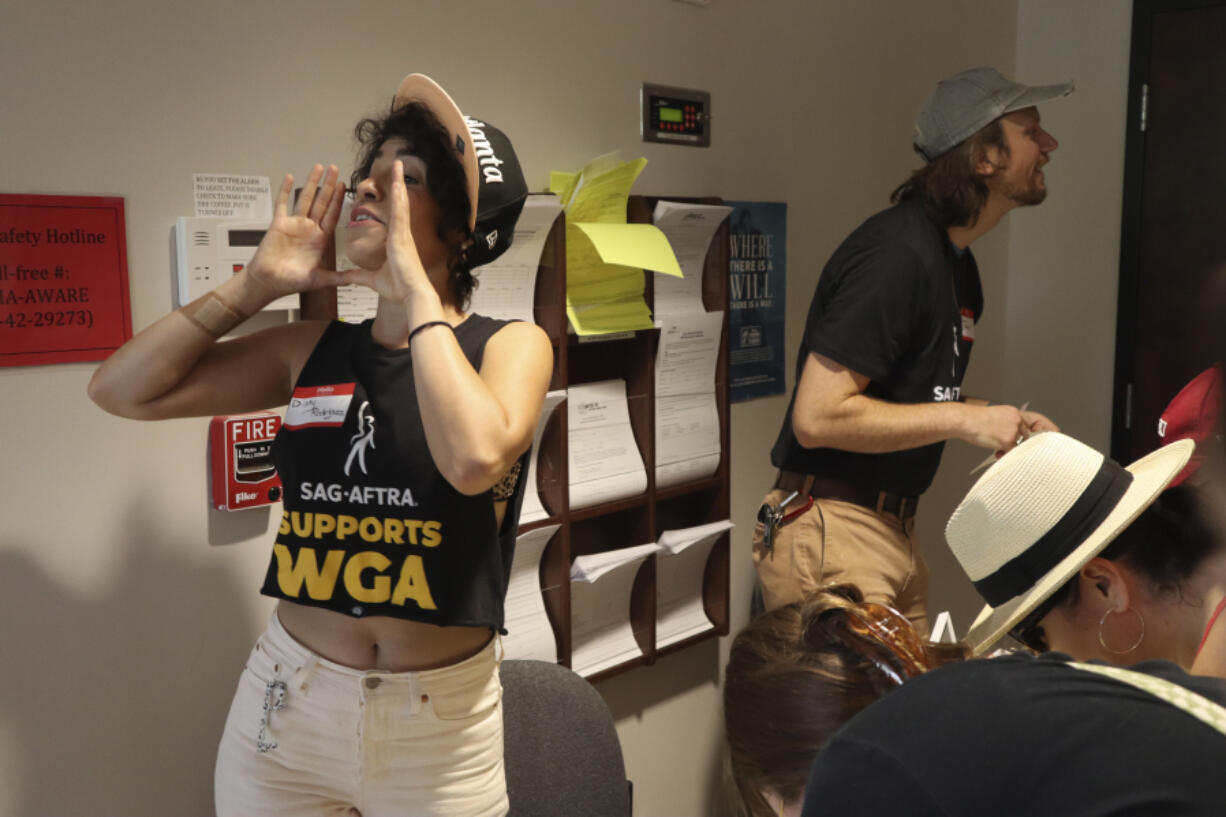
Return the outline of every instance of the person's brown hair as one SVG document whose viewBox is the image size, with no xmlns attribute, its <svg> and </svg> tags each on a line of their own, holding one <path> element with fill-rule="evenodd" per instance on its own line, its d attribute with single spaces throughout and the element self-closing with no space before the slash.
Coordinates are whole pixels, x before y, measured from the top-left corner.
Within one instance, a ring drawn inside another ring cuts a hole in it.
<svg viewBox="0 0 1226 817">
<path fill-rule="evenodd" d="M 827 611 L 852 608 L 863 599 L 859 590 L 850 584 L 823 587 L 803 601 L 772 610 L 755 619 L 733 640 L 724 679 L 724 711 L 731 780 L 740 809 L 752 817 L 771 817 L 773 813 L 762 792 L 770 789 L 789 801 L 802 797 L 812 762 L 823 745 L 843 724 L 878 698 L 892 686 L 873 670 L 870 660 L 831 636 L 822 620 Z"/>
<path fill-rule="evenodd" d="M 921 201 L 930 220 L 943 229 L 955 226 L 973 227 L 988 197 L 989 189 L 983 177 L 975 171 L 976 164 L 985 158 L 987 149 L 995 146 L 1006 158 L 1008 154 L 1003 127 L 999 118 L 915 171 L 892 192 L 890 200 L 895 203 L 915 198 Z"/>
</svg>

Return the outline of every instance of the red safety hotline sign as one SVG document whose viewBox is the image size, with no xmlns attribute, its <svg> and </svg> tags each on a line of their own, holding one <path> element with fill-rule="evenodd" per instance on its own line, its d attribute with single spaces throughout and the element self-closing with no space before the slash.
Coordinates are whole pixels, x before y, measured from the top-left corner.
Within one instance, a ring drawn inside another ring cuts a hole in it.
<svg viewBox="0 0 1226 817">
<path fill-rule="evenodd" d="M 103 360 L 132 335 L 128 283 L 123 199 L 79 196 L 0 195 L 0 367 Z"/>
<path fill-rule="evenodd" d="M 280 417 L 271 411 L 251 414 L 214 417 L 210 424 L 210 462 L 212 474 L 212 503 L 217 509 L 230 511 L 272 504 L 281 499 L 281 482 L 276 472 L 271 453 L 273 441 L 281 424 Z"/>
</svg>

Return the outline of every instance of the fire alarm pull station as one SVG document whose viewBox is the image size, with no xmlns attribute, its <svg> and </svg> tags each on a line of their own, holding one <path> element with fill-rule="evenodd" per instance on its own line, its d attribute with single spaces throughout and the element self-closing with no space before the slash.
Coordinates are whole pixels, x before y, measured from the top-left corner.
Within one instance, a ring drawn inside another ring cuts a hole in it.
<svg viewBox="0 0 1226 817">
<path fill-rule="evenodd" d="M 644 141 L 663 142 L 684 145 L 705 147 L 710 145 L 710 94 L 704 91 L 678 88 L 643 82 L 640 93 L 641 135 Z"/>
<path fill-rule="evenodd" d="M 267 229 L 267 222 L 225 217 L 179 217 L 175 226 L 176 266 L 175 306 L 180 307 L 205 294 L 232 276 L 242 271 L 251 260 Z M 265 310 L 299 310 L 300 302 L 297 293 L 279 297 L 267 306 Z"/>
<path fill-rule="evenodd" d="M 272 444 L 281 423 L 280 416 L 270 411 L 250 414 L 213 417 L 209 428 L 212 502 L 217 509 L 232 511 L 271 504 L 280 500 L 282 489 L 271 455 Z"/>
</svg>

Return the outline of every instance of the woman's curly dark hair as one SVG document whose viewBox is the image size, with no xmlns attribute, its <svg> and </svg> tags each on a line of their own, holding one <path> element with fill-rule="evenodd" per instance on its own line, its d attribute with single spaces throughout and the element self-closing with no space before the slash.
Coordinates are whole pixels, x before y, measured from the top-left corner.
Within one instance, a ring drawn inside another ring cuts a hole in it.
<svg viewBox="0 0 1226 817">
<path fill-rule="evenodd" d="M 451 249 L 448 261 L 450 294 L 459 308 L 465 309 L 475 284 L 468 255 L 472 237 L 468 222 L 471 205 L 464 168 L 452 149 L 450 136 L 438 119 L 426 106 L 415 102 L 399 107 L 393 103 L 386 113 L 378 117 L 364 118 L 356 124 L 354 134 L 360 146 L 356 167 L 350 179 L 351 190 L 368 177 L 381 146 L 391 138 L 403 138 L 412 151 L 425 162 L 427 168 L 426 189 L 438 204 L 439 213 L 438 236 Z"/>
</svg>

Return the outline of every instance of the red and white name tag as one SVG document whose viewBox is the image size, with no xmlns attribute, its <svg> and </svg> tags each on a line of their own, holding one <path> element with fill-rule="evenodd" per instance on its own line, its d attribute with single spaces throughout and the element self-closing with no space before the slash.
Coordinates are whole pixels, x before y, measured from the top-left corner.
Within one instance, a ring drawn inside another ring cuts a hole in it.
<svg viewBox="0 0 1226 817">
<path fill-rule="evenodd" d="M 354 383 L 338 384 L 296 388 L 292 395 L 283 424 L 287 428 L 292 429 L 314 427 L 342 427 L 356 388 Z"/>
<path fill-rule="evenodd" d="M 969 342 L 973 342 L 974 338 L 975 322 L 975 317 L 973 311 L 964 307 L 961 312 L 962 339 Z"/>
</svg>

